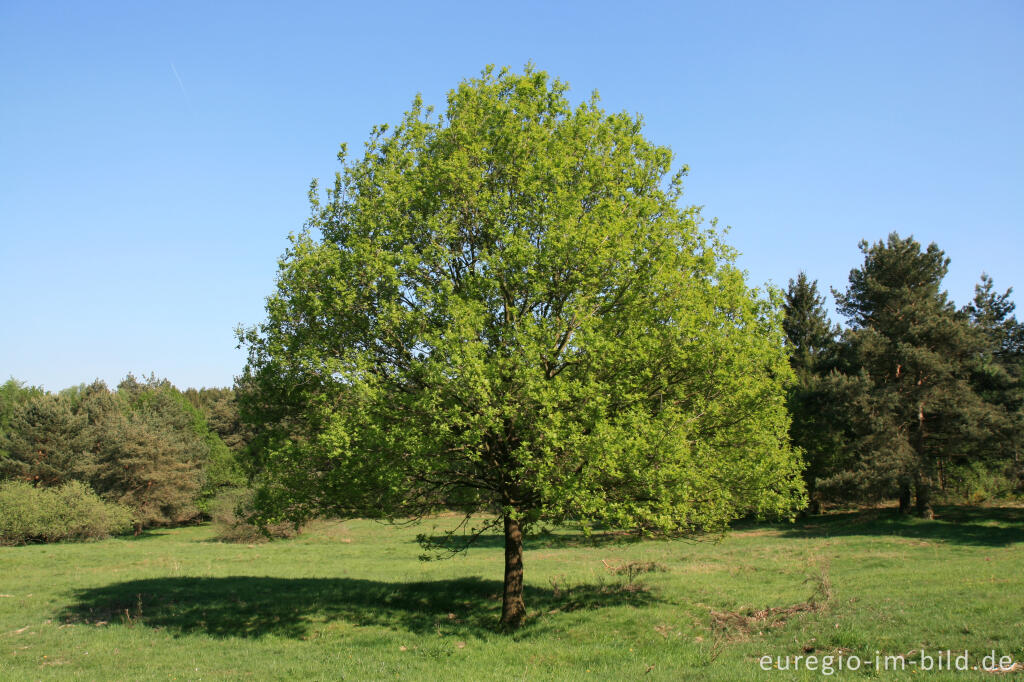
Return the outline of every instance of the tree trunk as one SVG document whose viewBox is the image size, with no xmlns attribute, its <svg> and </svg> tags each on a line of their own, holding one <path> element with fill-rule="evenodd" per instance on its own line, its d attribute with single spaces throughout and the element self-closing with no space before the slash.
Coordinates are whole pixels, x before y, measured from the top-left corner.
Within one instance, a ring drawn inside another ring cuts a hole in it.
<svg viewBox="0 0 1024 682">
<path fill-rule="evenodd" d="M 505 534 L 505 565 L 503 599 L 501 621 L 502 626 L 514 629 L 521 626 L 525 618 L 525 606 L 523 598 L 523 566 L 522 559 L 523 549 L 522 534 L 518 521 L 507 516 L 504 520 Z"/>
<path fill-rule="evenodd" d="M 134 521 L 134 536 L 137 537 L 141 535 L 142 529 L 142 521 Z"/>
<path fill-rule="evenodd" d="M 911 503 L 911 490 L 909 484 L 901 484 L 899 500 L 899 514 L 906 514 L 909 512 Z"/>
<path fill-rule="evenodd" d="M 926 455 L 924 446 L 925 436 L 925 419 L 923 402 L 918 404 L 918 412 L 917 452 L 922 461 L 915 484 L 916 494 L 916 511 L 919 516 L 929 519 L 934 519 L 934 514 L 931 503 L 932 489 L 935 479 L 935 463 Z"/>
<path fill-rule="evenodd" d="M 931 502 L 931 482 L 923 480 L 918 482 L 916 489 L 916 512 L 918 516 L 929 519 L 934 519 L 934 513 Z"/>
<path fill-rule="evenodd" d="M 934 481 L 934 465 L 931 463 L 926 463 L 915 484 L 916 494 L 916 514 L 924 518 L 931 519 L 935 518 L 932 506 L 932 496 Z"/>
</svg>

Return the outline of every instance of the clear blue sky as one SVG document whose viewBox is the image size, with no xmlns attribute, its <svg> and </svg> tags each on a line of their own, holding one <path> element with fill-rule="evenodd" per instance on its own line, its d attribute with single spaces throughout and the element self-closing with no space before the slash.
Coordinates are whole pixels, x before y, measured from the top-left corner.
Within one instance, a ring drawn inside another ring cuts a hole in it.
<svg viewBox="0 0 1024 682">
<path fill-rule="evenodd" d="M 490 63 L 520 68 L 527 60 L 570 83 L 574 100 L 598 88 L 606 108 L 644 114 L 649 138 L 673 148 L 678 162 L 691 165 L 686 198 L 726 224 L 752 282 L 784 284 L 802 268 L 824 286 L 844 287 L 850 269 L 860 264 L 859 239 L 877 240 L 894 230 L 938 243 L 953 260 L 946 286 L 958 304 L 967 301 L 982 270 L 991 273 L 998 288 L 1024 288 L 1024 3 L 1016 1 L 638 3 L 394 3 L 6 2 L 0 6 L 0 381 L 10 375 L 53 390 L 99 377 L 114 384 L 129 371 L 167 377 L 179 386 L 229 385 L 244 363 L 232 329 L 259 321 L 288 233 L 302 227 L 310 178 L 332 176 L 339 142 L 359 149 L 372 124 L 395 121 L 418 91 L 428 103 L 443 104 L 445 91 Z"/>
</svg>

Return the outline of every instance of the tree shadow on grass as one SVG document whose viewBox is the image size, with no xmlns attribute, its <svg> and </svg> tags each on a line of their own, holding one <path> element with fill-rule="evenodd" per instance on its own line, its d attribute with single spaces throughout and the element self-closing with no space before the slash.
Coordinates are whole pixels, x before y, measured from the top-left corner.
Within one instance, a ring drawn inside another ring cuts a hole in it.
<svg viewBox="0 0 1024 682">
<path fill-rule="evenodd" d="M 895 510 L 883 509 L 825 514 L 802 519 L 786 529 L 785 536 L 807 538 L 853 536 L 897 536 L 955 544 L 998 547 L 1024 542 L 1024 508 L 1012 507 L 951 507 L 936 507 L 936 519 L 928 520 L 898 514 Z"/>
<path fill-rule="evenodd" d="M 221 637 L 256 638 L 267 635 L 301 638 L 323 622 L 341 620 L 356 626 L 381 626 L 419 633 L 434 632 L 443 628 L 446 633 L 481 634 L 498 630 L 502 583 L 476 578 L 400 583 L 348 578 L 288 578 L 237 576 L 233 577 L 175 577 L 133 580 L 75 592 L 76 603 L 66 608 L 61 619 L 67 623 L 120 623 L 164 629 L 180 635 L 200 633 Z M 529 612 L 567 611 L 627 605 L 642 606 L 659 601 L 653 594 L 628 584 L 604 584 L 555 589 L 527 586 L 524 594 Z M 525 635 L 537 629 L 534 617 L 521 632 Z"/>
<path fill-rule="evenodd" d="M 123 539 L 135 542 L 143 541 L 151 539 L 156 539 L 175 534 L 174 530 L 170 528 L 149 528 L 147 529 L 143 529 L 137 536 L 130 532 L 122 536 Z"/>
</svg>

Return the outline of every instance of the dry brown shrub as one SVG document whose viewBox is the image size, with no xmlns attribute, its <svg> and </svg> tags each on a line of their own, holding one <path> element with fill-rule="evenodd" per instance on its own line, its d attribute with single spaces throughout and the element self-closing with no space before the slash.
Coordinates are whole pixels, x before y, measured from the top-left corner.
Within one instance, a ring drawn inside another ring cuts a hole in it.
<svg viewBox="0 0 1024 682">
<path fill-rule="evenodd" d="M 222 493 L 215 498 L 210 507 L 211 520 L 216 531 L 215 538 L 221 542 L 253 543 L 294 537 L 301 533 L 302 529 L 289 522 L 277 523 L 261 528 L 249 521 L 253 491 L 246 489 L 232 489 Z"/>
</svg>

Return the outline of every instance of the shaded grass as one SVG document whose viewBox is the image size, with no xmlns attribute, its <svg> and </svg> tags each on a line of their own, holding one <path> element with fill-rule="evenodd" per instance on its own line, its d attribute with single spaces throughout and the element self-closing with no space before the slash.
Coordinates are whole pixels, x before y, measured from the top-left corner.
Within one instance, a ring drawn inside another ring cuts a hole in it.
<svg viewBox="0 0 1024 682">
<path fill-rule="evenodd" d="M 1024 541 L 1024 507 L 972 508 L 948 507 L 939 509 L 934 520 L 928 521 L 909 516 L 901 516 L 893 510 L 836 513 L 804 519 L 789 530 L 788 535 L 801 538 L 855 536 L 896 536 L 939 541 L 952 544 L 1000 547 Z"/>
<path fill-rule="evenodd" d="M 45 679 L 680 679 L 819 679 L 820 673 L 760 672 L 758 656 L 899 653 L 950 648 L 983 654 L 992 649 L 1024 662 L 1024 509 L 940 508 L 934 522 L 900 517 L 886 510 L 825 515 L 786 525 L 744 524 L 720 542 L 638 542 L 614 533 L 585 537 L 569 528 L 527 540 L 525 561 L 528 626 L 511 636 L 497 631 L 502 554 L 498 536 L 449 561 L 419 562 L 416 532 L 456 526 L 457 519 L 437 519 L 420 528 L 389 527 L 368 521 L 317 524 L 301 538 L 254 546 L 214 543 L 206 526 L 152 531 L 139 538 L 0 549 L 0 680 Z M 613 569 L 630 564 L 660 567 L 637 576 Z M 932 674 L 928 679 L 970 679 L 971 674 Z M 909 672 L 881 674 L 888 679 L 911 679 Z M 820 587 L 822 577 L 828 581 L 828 599 Z"/>
<path fill-rule="evenodd" d="M 420 634 L 436 632 L 441 623 L 466 635 L 498 632 L 496 614 L 500 608 L 501 583 L 473 577 L 455 579 L 397 583 L 351 578 L 288 578 L 235 576 L 227 577 L 187 577 L 132 580 L 76 592 L 77 601 L 60 617 L 64 623 L 129 622 L 136 620 L 154 628 L 166 629 L 177 635 L 203 633 L 219 637 L 259 637 L 269 635 L 300 638 L 308 635 L 313 622 L 343 620 L 357 627 L 376 626 L 401 629 Z M 644 590 L 632 589 L 627 585 L 578 585 L 561 588 L 528 587 L 525 597 L 534 609 L 568 611 L 626 606 L 641 607 L 655 600 Z M 538 628 L 528 628 L 523 634 L 535 634 Z"/>
</svg>

